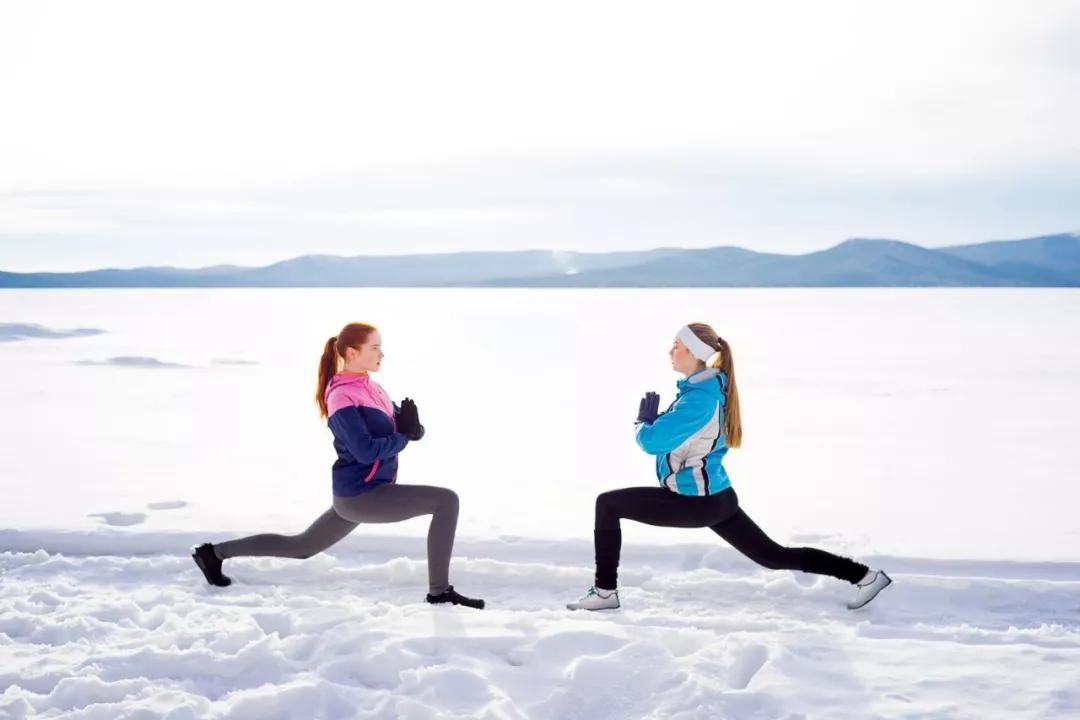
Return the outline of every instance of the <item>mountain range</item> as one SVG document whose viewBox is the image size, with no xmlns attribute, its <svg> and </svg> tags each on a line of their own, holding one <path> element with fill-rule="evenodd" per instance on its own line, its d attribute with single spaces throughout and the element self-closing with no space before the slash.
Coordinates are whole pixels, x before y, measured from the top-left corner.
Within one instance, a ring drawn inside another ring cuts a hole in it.
<svg viewBox="0 0 1080 720">
<path fill-rule="evenodd" d="M 667 248 L 633 252 L 587 253 L 556 251 L 463 252 L 438 254 L 342 256 L 306 255 L 261 267 L 224 265 L 193 269 L 146 267 L 62 273 L 28 273 L 0 272 L 0 288 L 209 287 L 931 287 L 1080 287 L 1080 233 L 1063 233 L 1032 238 L 935 248 L 886 239 L 851 239 L 825 250 L 798 255 L 758 252 L 730 246 L 695 249 Z"/>
</svg>

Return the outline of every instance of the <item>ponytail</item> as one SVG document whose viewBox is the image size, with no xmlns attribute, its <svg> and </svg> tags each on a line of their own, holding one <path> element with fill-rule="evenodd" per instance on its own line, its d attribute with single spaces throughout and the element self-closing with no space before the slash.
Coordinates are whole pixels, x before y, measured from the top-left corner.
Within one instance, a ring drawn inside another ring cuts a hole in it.
<svg viewBox="0 0 1080 720">
<path fill-rule="evenodd" d="M 737 448 L 741 446 L 742 438 L 742 430 L 739 400 L 732 351 L 727 341 L 719 337 L 712 327 L 703 323 L 693 323 L 688 326 L 698 338 L 717 351 L 707 366 L 718 370 L 726 376 L 724 417 L 723 432 L 727 448 Z"/>
<path fill-rule="evenodd" d="M 725 375 L 727 380 L 726 391 L 726 399 L 723 430 L 726 440 L 726 446 L 730 448 L 737 448 L 741 446 L 742 432 L 739 397 L 736 383 L 734 366 L 732 353 L 729 345 L 723 338 L 718 338 L 719 349 L 718 353 L 712 360 L 709 366 L 718 369 Z"/>
<path fill-rule="evenodd" d="M 328 408 L 326 400 L 326 390 L 330 381 L 339 369 L 339 356 L 337 350 L 338 336 L 332 336 L 326 341 L 319 364 L 317 389 L 315 395 L 315 399 L 320 411 L 320 417 L 325 419 L 328 414 Z"/>
</svg>

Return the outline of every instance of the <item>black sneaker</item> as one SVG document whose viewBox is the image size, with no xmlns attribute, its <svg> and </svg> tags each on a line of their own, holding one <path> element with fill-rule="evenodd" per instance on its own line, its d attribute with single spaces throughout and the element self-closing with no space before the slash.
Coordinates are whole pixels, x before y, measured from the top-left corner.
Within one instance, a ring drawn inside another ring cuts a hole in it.
<svg viewBox="0 0 1080 720">
<path fill-rule="evenodd" d="M 222 562 L 214 552 L 212 544 L 205 543 L 193 549 L 192 557 L 204 575 L 209 584 L 225 588 L 231 584 L 232 580 L 221 572 Z"/>
<path fill-rule="evenodd" d="M 443 593 L 439 595 L 426 594 L 426 602 L 434 604 L 450 603 L 456 605 L 460 605 L 477 609 L 483 609 L 486 602 L 482 599 L 475 599 L 466 597 L 461 595 L 454 590 L 452 585 Z"/>
</svg>

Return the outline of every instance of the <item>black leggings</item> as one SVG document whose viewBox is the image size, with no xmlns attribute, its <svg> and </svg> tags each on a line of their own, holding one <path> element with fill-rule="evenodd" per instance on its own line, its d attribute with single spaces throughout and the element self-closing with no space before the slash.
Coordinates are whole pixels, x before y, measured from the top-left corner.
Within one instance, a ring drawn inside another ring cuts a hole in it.
<svg viewBox="0 0 1080 720">
<path fill-rule="evenodd" d="M 790 548 L 781 546 L 771 539 L 739 508 L 737 496 L 733 488 L 705 497 L 684 496 L 660 487 L 636 487 L 604 492 L 597 497 L 594 535 L 596 560 L 596 587 L 615 590 L 621 546 L 620 519 L 628 519 L 655 526 L 687 528 L 709 527 L 737 550 L 755 562 L 769 569 L 787 569 L 832 576 L 855 584 L 868 572 L 867 566 L 815 548 Z"/>
</svg>

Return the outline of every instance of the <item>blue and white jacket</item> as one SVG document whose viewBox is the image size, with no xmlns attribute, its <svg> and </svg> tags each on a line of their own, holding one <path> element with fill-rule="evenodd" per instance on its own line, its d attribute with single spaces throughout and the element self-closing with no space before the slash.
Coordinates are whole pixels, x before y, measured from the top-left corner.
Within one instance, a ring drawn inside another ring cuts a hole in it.
<svg viewBox="0 0 1080 720">
<path fill-rule="evenodd" d="M 719 493 L 732 486 L 722 462 L 727 450 L 724 434 L 724 410 L 726 402 L 727 375 L 717 369 L 707 368 L 677 382 L 678 394 L 671 406 L 652 423 L 639 423 L 636 430 L 636 442 L 646 452 L 656 457 L 656 474 L 661 485 L 670 491 L 689 496 L 706 496 Z"/>
</svg>

